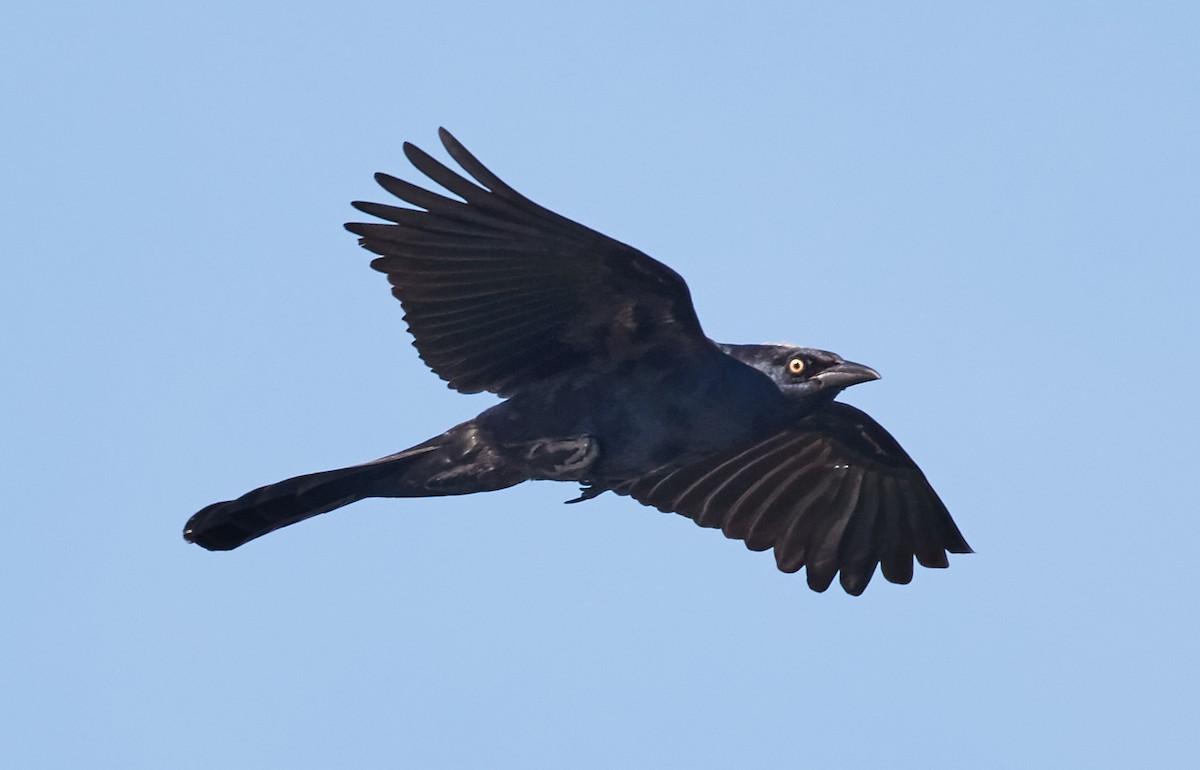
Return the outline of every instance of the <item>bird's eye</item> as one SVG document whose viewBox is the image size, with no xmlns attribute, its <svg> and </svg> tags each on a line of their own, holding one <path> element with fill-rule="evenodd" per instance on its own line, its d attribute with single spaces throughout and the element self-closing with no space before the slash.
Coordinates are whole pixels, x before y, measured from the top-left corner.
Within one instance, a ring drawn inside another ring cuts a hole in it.
<svg viewBox="0 0 1200 770">
<path fill-rule="evenodd" d="M 792 357 L 787 364 L 787 368 L 789 373 L 794 376 L 801 374 L 805 368 L 805 363 L 803 359 L 799 357 Z"/>
</svg>

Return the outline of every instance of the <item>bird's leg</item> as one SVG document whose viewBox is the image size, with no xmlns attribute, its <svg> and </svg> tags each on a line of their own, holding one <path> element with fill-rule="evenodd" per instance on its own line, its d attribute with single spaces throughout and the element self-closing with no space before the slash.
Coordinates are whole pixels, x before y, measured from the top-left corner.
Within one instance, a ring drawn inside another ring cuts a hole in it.
<svg viewBox="0 0 1200 770">
<path fill-rule="evenodd" d="M 532 478 L 551 480 L 581 480 L 599 455 L 599 442 L 588 434 L 565 438 L 545 438 L 532 441 L 504 445 L 505 454 Z"/>
</svg>

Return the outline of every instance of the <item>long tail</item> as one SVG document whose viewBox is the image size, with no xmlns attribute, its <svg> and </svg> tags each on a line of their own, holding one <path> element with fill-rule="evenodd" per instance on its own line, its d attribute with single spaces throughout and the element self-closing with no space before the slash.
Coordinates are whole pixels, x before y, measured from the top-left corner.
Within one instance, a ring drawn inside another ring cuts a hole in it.
<svg viewBox="0 0 1200 770">
<path fill-rule="evenodd" d="M 506 488 L 528 479 L 525 474 L 510 468 L 479 432 L 473 420 L 426 442 L 396 454 L 356 466 L 295 477 L 256 489 L 235 500 L 211 504 L 193 515 L 184 526 L 184 538 L 209 550 L 230 550 L 272 531 L 369 497 L 422 497 L 465 494 Z"/>
</svg>

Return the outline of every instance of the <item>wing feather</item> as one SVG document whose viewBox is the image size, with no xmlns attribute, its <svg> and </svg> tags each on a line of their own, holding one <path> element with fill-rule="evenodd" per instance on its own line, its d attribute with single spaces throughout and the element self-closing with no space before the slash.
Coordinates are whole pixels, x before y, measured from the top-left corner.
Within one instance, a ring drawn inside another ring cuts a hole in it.
<svg viewBox="0 0 1200 770">
<path fill-rule="evenodd" d="M 971 551 L 947 510 L 917 465 L 879 424 L 855 408 L 836 401 L 761 440 L 670 471 L 663 471 L 614 488 L 660 510 L 686 515 L 702 526 L 721 527 L 728 537 L 744 540 L 753 551 L 774 548 L 778 569 L 791 573 L 805 567 L 810 588 L 825 591 L 839 574 L 842 587 L 853 596 L 863 593 L 878 566 L 887 581 L 904 584 L 912 580 L 914 558 L 925 567 L 948 567 L 947 553 L 967 553 Z"/>
<path fill-rule="evenodd" d="M 501 181 L 444 129 L 438 133 L 446 150 L 468 177 L 406 142 L 404 153 L 415 168 L 452 197 L 383 173 L 375 176 L 382 188 L 413 208 L 355 201 L 356 209 L 384 221 L 346 224 L 347 229 L 360 236 L 360 245 L 378 255 L 371 267 L 387 274 L 422 359 L 452 387 L 467 393 L 489 390 L 506 397 L 522 387 L 600 361 L 626 360 L 666 347 L 676 352 L 711 346 L 700 327 L 685 282 L 675 272 L 641 252 L 539 206 Z"/>
</svg>

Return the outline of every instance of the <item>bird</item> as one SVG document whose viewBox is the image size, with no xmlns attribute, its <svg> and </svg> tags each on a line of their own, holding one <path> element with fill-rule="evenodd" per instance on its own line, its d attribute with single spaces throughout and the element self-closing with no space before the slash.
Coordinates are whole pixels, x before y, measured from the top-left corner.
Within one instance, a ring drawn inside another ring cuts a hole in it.
<svg viewBox="0 0 1200 770">
<path fill-rule="evenodd" d="M 531 479 L 574 482 L 581 488 L 574 504 L 611 492 L 723 532 L 755 551 L 773 550 L 777 567 L 788 574 L 804 568 L 808 587 L 823 593 L 837 576 L 844 592 L 860 596 L 878 569 L 890 583 L 909 584 L 915 567 L 946 568 L 949 554 L 972 553 L 949 512 L 917 464 L 887 431 L 864 412 L 835 398 L 848 387 L 880 379 L 876 370 L 827 351 L 788 344 L 724 344 L 705 336 L 683 277 L 644 253 L 543 207 L 506 185 L 443 127 L 438 137 L 458 171 L 406 141 L 403 155 L 439 192 L 378 172 L 374 180 L 405 206 L 357 201 L 350 205 L 374 220 L 344 225 L 374 257 L 369 266 L 387 276 L 420 359 L 451 388 L 466 394 L 490 391 L 504 400 L 428 441 L 363 464 L 290 478 L 202 508 L 185 525 L 183 538 L 208 550 L 231 550 L 263 535 L 368 497 L 405 498 L 471 494 L 504 489 Z"/>
</svg>

